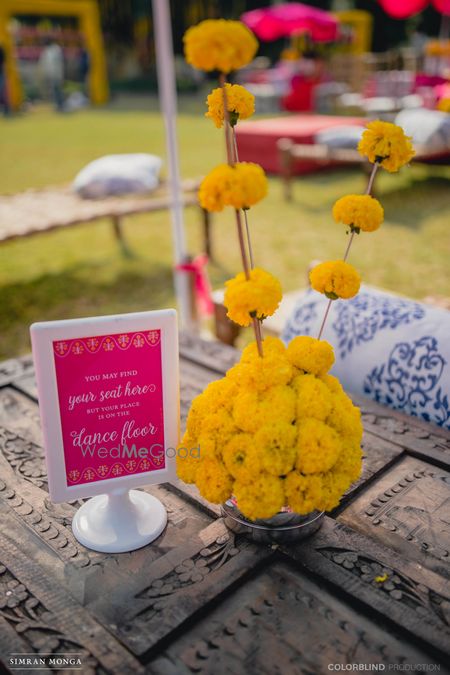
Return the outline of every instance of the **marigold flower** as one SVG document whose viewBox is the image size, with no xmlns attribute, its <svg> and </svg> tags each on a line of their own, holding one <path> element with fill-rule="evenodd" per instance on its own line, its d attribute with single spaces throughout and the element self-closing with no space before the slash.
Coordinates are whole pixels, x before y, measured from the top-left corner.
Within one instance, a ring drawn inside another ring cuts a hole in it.
<svg viewBox="0 0 450 675">
<path fill-rule="evenodd" d="M 360 439 L 357 441 L 353 439 L 344 438 L 343 450 L 339 456 L 338 460 L 332 468 L 332 477 L 338 474 L 342 474 L 346 477 L 347 483 L 345 489 L 354 481 L 358 478 L 361 472 L 362 464 L 362 451 L 360 443 Z"/>
<path fill-rule="evenodd" d="M 321 381 L 325 383 L 327 387 L 332 393 L 342 394 L 346 395 L 341 384 L 337 377 L 329 374 L 325 374 L 320 376 Z"/>
<path fill-rule="evenodd" d="M 359 443 L 361 440 L 363 432 L 360 409 L 354 405 L 346 394 L 344 392 L 332 395 L 332 408 L 326 421 L 330 425 L 336 429 L 340 435 L 346 438 L 353 439 Z"/>
<path fill-rule="evenodd" d="M 301 514 L 317 510 L 329 510 L 335 507 L 344 493 L 360 474 L 362 454 L 360 444 L 362 433 L 360 412 L 345 393 L 337 379 L 326 372 L 333 364 L 333 352 L 329 343 L 306 336 L 294 338 L 287 349 L 277 337 L 264 340 L 264 357 L 260 358 L 254 345 L 249 345 L 244 351 L 240 362 L 228 371 L 225 377 L 211 384 L 193 401 L 181 447 L 200 448 L 200 453 L 179 454 L 177 458 L 177 472 L 182 481 L 195 483 L 205 498 L 216 503 L 224 502 L 234 494 L 243 514 L 250 519 L 269 518 L 286 506 Z"/>
<path fill-rule="evenodd" d="M 244 481 L 236 480 L 233 488 L 239 510 L 248 518 L 254 520 L 260 518 L 269 518 L 279 512 L 284 505 L 285 497 L 283 487 L 283 481 L 277 477 L 264 472 L 256 475 L 252 481 Z"/>
<path fill-rule="evenodd" d="M 198 193 L 201 206 L 208 211 L 221 211 L 226 206 L 232 206 L 236 209 L 248 209 L 266 196 L 268 188 L 268 184 L 266 176 L 263 170 L 258 164 L 242 162 L 234 165 L 222 164 L 216 167 L 203 179 Z"/>
<path fill-rule="evenodd" d="M 332 366 L 334 362 L 334 354 L 332 346 L 327 342 L 323 340 L 319 340 L 309 336 L 296 336 L 289 344 L 287 348 L 287 356 L 289 360 L 296 368 L 315 375 L 324 375 Z"/>
<path fill-rule="evenodd" d="M 231 126 L 234 126 L 238 120 L 246 119 L 252 116 L 255 110 L 255 97 L 243 86 L 236 84 L 225 83 L 227 103 L 227 107 L 229 114 L 229 119 Z M 204 115 L 212 120 L 217 128 L 222 128 L 224 120 L 224 99 L 222 86 L 212 90 L 207 99 L 208 110 Z"/>
<path fill-rule="evenodd" d="M 361 229 L 366 232 L 371 232 L 379 228 L 384 218 L 384 211 L 379 201 L 370 195 L 348 195 L 338 199 L 334 205 L 332 213 L 334 218 L 337 223 L 341 222 L 345 225 L 349 226 L 352 232 L 359 233 Z"/>
<path fill-rule="evenodd" d="M 250 271 L 250 278 L 246 279 L 246 274 L 242 272 L 226 282 L 226 289 L 224 299 L 224 304 L 227 309 L 227 316 L 236 323 L 242 326 L 247 326 L 251 324 L 253 318 L 260 320 L 272 315 L 276 310 L 282 298 L 281 285 L 277 278 L 261 268 L 255 268 Z"/>
<path fill-rule="evenodd" d="M 356 269 L 351 265 L 341 260 L 323 262 L 319 264 L 312 269 L 309 276 L 312 288 L 319 292 L 324 294 L 330 299 L 335 299 L 339 298 L 348 299 L 355 296 L 359 291 L 361 279 Z"/>
<path fill-rule="evenodd" d="M 322 477 L 318 475 L 303 476 L 300 472 L 294 470 L 287 475 L 284 485 L 287 501 L 291 509 L 297 513 L 302 515 L 310 513 L 317 509 L 322 497 Z"/>
<path fill-rule="evenodd" d="M 268 473 L 277 476 L 282 476 L 287 474 L 293 469 L 297 454 L 295 446 L 296 434 L 296 429 L 294 425 L 278 420 L 270 425 L 266 424 L 259 429 L 254 438 L 255 445 L 259 453 L 262 467 Z"/>
<path fill-rule="evenodd" d="M 295 467 L 304 474 L 319 473 L 329 471 L 336 462 L 342 449 L 342 444 L 338 434 L 333 428 L 318 420 L 310 418 L 305 420 L 298 425 L 298 435 L 297 439 L 298 453 Z"/>
<path fill-rule="evenodd" d="M 235 175 L 234 168 L 227 164 L 220 164 L 208 173 L 202 181 L 200 186 L 198 195 L 201 206 L 208 211 L 218 212 L 223 210 L 225 206 L 230 204 L 231 194 L 233 188 Z"/>
<path fill-rule="evenodd" d="M 226 444 L 223 450 L 223 460 L 227 469 L 234 479 L 251 480 L 261 469 L 261 461 L 253 438 L 250 434 L 244 433 L 236 433 Z"/>
<path fill-rule="evenodd" d="M 263 348 L 264 356 L 261 360 L 257 350 L 256 343 L 252 343 L 245 348 L 240 363 L 233 367 L 227 375 L 235 381 L 237 386 L 242 389 L 249 389 L 253 391 L 263 392 L 277 385 L 286 385 L 291 381 L 294 374 L 294 369 L 287 357 L 286 349 L 283 343 L 278 338 L 266 337 L 263 341 Z"/>
<path fill-rule="evenodd" d="M 217 408 L 213 401 L 209 411 L 202 424 L 202 433 L 208 434 L 216 439 L 222 444 L 237 431 L 232 418 L 228 411 L 221 408 Z"/>
<path fill-rule="evenodd" d="M 415 151 L 411 142 L 411 138 L 406 136 L 403 130 L 400 126 L 387 122 L 377 120 L 367 124 L 367 128 L 363 133 L 360 141 L 358 145 L 358 149 L 361 155 L 366 156 L 371 163 L 378 163 L 389 172 L 397 172 L 402 166 L 410 161 L 415 154 Z"/>
<path fill-rule="evenodd" d="M 281 356 L 285 355 L 286 349 L 282 339 L 270 336 L 266 336 L 263 341 L 263 346 L 264 356 L 275 355 Z M 257 362 L 259 365 L 260 359 L 256 342 L 254 341 L 250 343 L 243 349 L 240 361 L 242 363 L 252 363 Z"/>
<path fill-rule="evenodd" d="M 180 444 L 177 449 L 176 463 L 177 473 L 180 479 L 186 483 L 194 483 L 196 479 L 196 475 L 198 468 L 200 465 L 200 453 L 195 452 L 196 445 L 191 436 L 187 432 L 183 437 Z"/>
<path fill-rule="evenodd" d="M 221 461 L 208 458 L 203 458 L 196 473 L 196 484 L 202 496 L 209 501 L 213 503 L 223 503 L 230 497 L 232 489 L 232 478 L 225 466 Z"/>
<path fill-rule="evenodd" d="M 296 416 L 298 423 L 307 418 L 313 418 L 324 421 L 332 411 L 332 395 L 325 384 L 315 376 L 310 374 L 302 374 L 294 378 L 292 386 L 297 393 L 296 406 Z"/>
<path fill-rule="evenodd" d="M 349 476 L 338 468 L 338 462 L 332 470 L 321 475 L 321 493 L 317 503 L 317 508 L 324 511 L 328 511 L 338 506 L 341 498 L 349 487 L 352 481 Z"/>
<path fill-rule="evenodd" d="M 257 392 L 249 388 L 243 387 L 239 394 L 235 397 L 233 405 L 233 418 L 237 427 L 244 432 L 253 433 L 257 430 L 259 423 L 257 416 L 258 414 L 258 397 Z"/>
<path fill-rule="evenodd" d="M 234 397 L 237 392 L 236 384 L 229 379 L 224 378 L 212 382 L 207 385 L 202 394 L 205 405 L 210 406 L 214 406 L 218 410 L 227 411 L 231 411 Z M 194 400 L 197 401 L 199 397 Z"/>
<path fill-rule="evenodd" d="M 230 195 L 229 204 L 236 209 L 247 209 L 259 202 L 267 195 L 268 189 L 268 183 L 266 175 L 264 171 L 260 165 L 249 162 L 238 162 L 233 167 L 235 173 L 233 185 Z"/>
<path fill-rule="evenodd" d="M 258 43 L 252 32 L 242 22 L 219 19 L 217 20 L 205 20 L 187 30 L 183 38 L 186 61 L 196 68 L 206 71 L 218 70 L 225 73 L 242 68 L 252 61 L 258 48 Z"/>
</svg>

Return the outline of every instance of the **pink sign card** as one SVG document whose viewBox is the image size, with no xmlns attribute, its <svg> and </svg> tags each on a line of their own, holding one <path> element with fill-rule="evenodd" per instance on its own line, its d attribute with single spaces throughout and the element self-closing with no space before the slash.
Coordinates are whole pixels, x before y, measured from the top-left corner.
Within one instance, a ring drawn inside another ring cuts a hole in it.
<svg viewBox="0 0 450 675">
<path fill-rule="evenodd" d="M 55 340 L 53 344 L 63 441 L 67 486 L 164 468 L 165 464 L 164 442 L 161 349 L 161 331 L 157 329 L 145 332 L 132 332 L 68 340 Z"/>
<path fill-rule="evenodd" d="M 159 311 L 32 324 L 31 333 L 51 497 L 56 502 L 110 492 L 116 486 L 132 488 L 141 485 L 166 482 L 175 475 L 174 461 L 179 431 L 178 349 L 175 310 Z"/>
</svg>

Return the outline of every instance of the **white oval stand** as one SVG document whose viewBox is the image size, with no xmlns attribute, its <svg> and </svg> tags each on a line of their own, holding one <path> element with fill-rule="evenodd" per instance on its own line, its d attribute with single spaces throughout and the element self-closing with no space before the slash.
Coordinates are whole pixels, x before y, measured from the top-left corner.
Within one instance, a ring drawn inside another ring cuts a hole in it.
<svg viewBox="0 0 450 675">
<path fill-rule="evenodd" d="M 153 541 L 162 533 L 167 523 L 167 513 L 162 503 L 156 498 L 144 492 L 136 490 L 118 489 L 112 491 L 108 494 L 96 496 L 88 500 L 76 513 L 72 522 L 72 528 L 75 538 L 86 547 L 100 552 L 111 553 L 118 553 L 127 552 L 140 548 Z"/>
</svg>

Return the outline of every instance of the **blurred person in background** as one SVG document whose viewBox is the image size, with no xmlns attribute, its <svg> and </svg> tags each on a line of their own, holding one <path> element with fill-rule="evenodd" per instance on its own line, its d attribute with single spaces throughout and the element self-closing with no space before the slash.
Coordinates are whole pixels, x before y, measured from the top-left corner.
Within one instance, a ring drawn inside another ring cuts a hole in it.
<svg viewBox="0 0 450 675">
<path fill-rule="evenodd" d="M 3 108 L 5 116 L 8 116 L 10 111 L 8 96 L 7 84 L 6 75 L 6 55 L 5 50 L 0 43 L 0 104 Z"/>
<path fill-rule="evenodd" d="M 82 84 L 82 90 L 85 96 L 89 98 L 89 83 L 90 61 L 89 53 L 86 48 L 84 42 L 83 43 L 80 50 L 79 56 L 79 60 L 78 64 L 80 80 Z"/>
<path fill-rule="evenodd" d="M 62 47 L 53 39 L 49 39 L 40 56 L 39 63 L 39 67 L 44 80 L 45 86 L 49 92 L 54 103 L 55 109 L 61 112 L 64 108 L 64 97 L 63 93 L 64 75 L 64 57 Z"/>
</svg>

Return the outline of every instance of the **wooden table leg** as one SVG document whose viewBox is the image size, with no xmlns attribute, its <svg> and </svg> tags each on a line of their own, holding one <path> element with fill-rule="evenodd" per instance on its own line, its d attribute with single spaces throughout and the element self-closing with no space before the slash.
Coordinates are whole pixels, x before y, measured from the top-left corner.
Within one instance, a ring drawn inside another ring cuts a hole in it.
<svg viewBox="0 0 450 675">
<path fill-rule="evenodd" d="M 294 144 L 292 140 L 287 138 L 281 138 L 277 144 L 279 152 L 279 157 L 281 173 L 281 177 L 283 182 L 283 190 L 285 201 L 292 201 L 292 174 L 293 164 L 292 149 Z"/>
<path fill-rule="evenodd" d="M 114 234 L 118 242 L 122 252 L 125 257 L 133 257 L 133 253 L 128 246 L 123 234 L 122 223 L 122 218 L 117 215 L 112 215 L 111 218 Z"/>
</svg>

